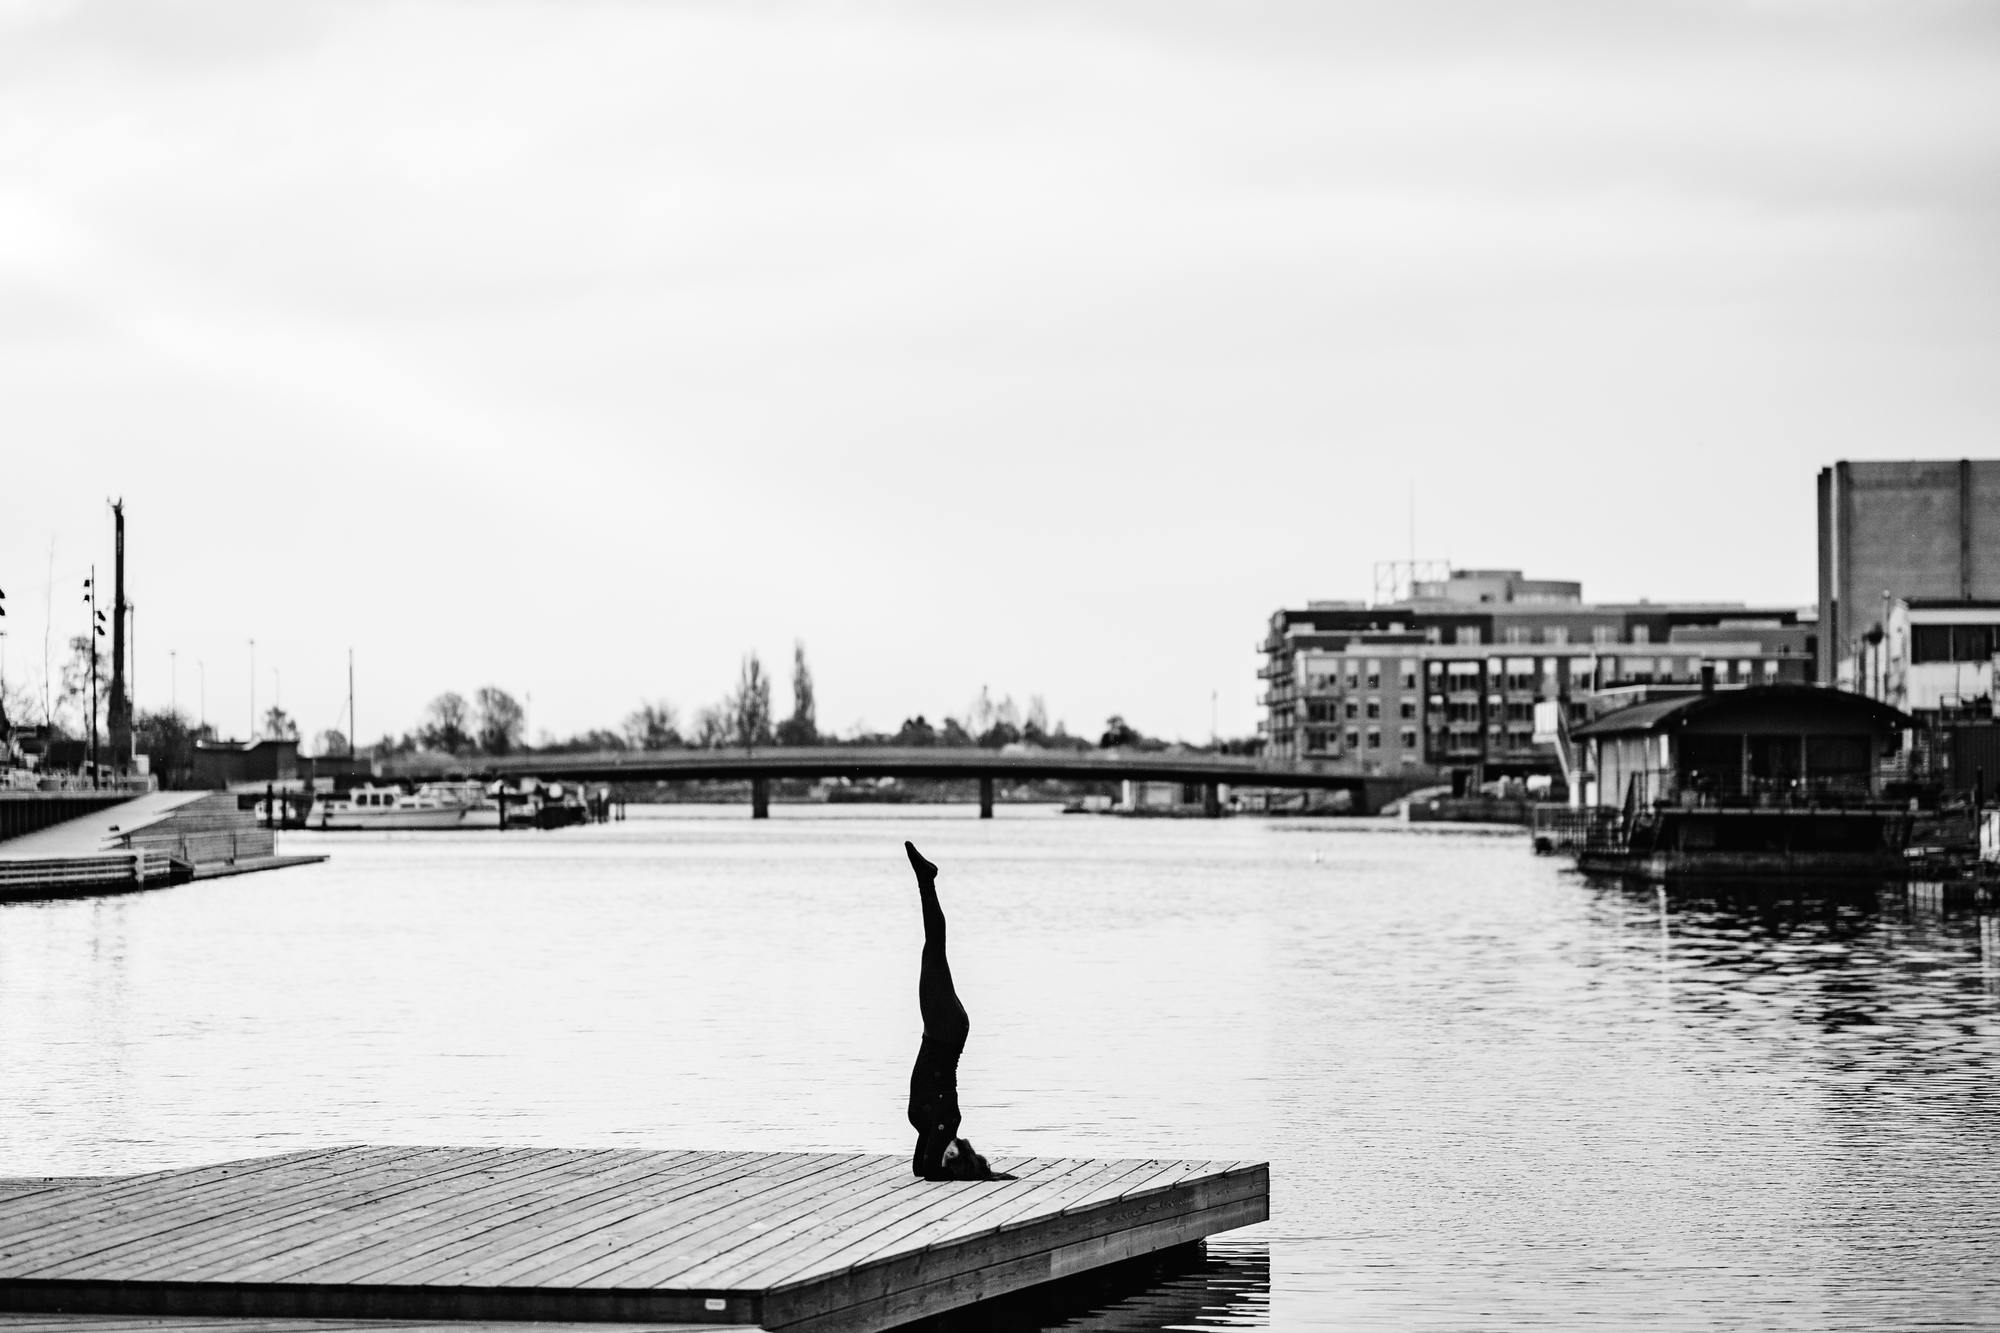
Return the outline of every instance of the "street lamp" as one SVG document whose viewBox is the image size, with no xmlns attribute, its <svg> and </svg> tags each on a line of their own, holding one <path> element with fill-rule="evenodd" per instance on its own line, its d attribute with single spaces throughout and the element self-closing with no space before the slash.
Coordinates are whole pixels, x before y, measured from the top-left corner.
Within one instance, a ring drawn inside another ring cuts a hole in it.
<svg viewBox="0 0 2000 1333">
<path fill-rule="evenodd" d="M 249 739 L 253 744 L 257 738 L 255 687 L 255 640 L 251 637 L 248 641 L 250 656 L 250 722 Z"/>
</svg>

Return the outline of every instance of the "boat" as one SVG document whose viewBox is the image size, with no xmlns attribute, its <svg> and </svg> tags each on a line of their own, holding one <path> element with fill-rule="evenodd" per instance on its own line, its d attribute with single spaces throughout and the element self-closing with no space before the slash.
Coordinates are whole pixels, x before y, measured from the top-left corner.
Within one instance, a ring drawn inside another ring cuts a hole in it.
<svg viewBox="0 0 2000 1333">
<path fill-rule="evenodd" d="M 486 799 L 485 791 L 477 782 L 425 784 L 412 793 L 396 787 L 365 784 L 315 802 L 307 821 L 308 828 L 331 831 L 383 830 L 398 831 L 499 828 L 499 807 Z"/>
</svg>

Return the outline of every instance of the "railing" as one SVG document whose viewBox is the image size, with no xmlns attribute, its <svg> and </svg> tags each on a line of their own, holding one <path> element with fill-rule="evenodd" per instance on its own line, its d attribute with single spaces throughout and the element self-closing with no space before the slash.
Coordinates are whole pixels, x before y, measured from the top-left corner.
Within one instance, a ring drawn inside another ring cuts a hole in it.
<svg viewBox="0 0 2000 1333">
<path fill-rule="evenodd" d="M 104 777 L 94 780 L 87 776 L 70 773 L 47 773 L 26 769 L 10 769 L 0 773 L 0 791 L 13 791 L 79 794 L 99 793 L 106 794 L 144 794 L 158 789 L 157 775 L 121 777 Z"/>
<path fill-rule="evenodd" d="M 1535 850 L 1542 854 L 1624 853 L 1629 848 L 1629 829 L 1622 811 L 1603 807 L 1577 808 L 1553 805 L 1536 805 L 1530 829 Z"/>
</svg>

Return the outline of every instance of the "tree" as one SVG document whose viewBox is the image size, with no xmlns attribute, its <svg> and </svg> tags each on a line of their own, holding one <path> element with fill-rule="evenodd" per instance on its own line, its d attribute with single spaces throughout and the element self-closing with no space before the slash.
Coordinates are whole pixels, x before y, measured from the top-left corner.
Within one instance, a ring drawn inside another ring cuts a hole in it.
<svg viewBox="0 0 2000 1333">
<path fill-rule="evenodd" d="M 635 749 L 649 750 L 681 747 L 684 743 L 678 728 L 677 710 L 665 699 L 643 703 L 624 719 L 622 728 L 625 741 Z"/>
<path fill-rule="evenodd" d="M 1099 743 L 1101 748 L 1116 748 L 1138 744 L 1143 738 L 1139 732 L 1128 724 L 1122 715 L 1112 715 L 1107 721 L 1106 729 Z"/>
<path fill-rule="evenodd" d="M 791 716 L 777 730 L 778 744 L 792 746 L 809 746 L 817 743 L 816 710 L 812 677 L 806 659 L 802 641 L 795 641 L 795 653 L 793 679 L 794 708 Z"/>
<path fill-rule="evenodd" d="M 69 654 L 61 667 L 59 688 L 53 721 L 60 727 L 75 726 L 78 735 L 87 736 L 90 732 L 93 697 L 93 640 L 91 634 L 75 635 L 69 641 Z M 104 729 L 102 714 L 106 691 L 105 686 L 106 664 L 104 654 L 95 654 L 96 701 L 99 715 L 98 726 L 100 735 Z"/>
<path fill-rule="evenodd" d="M 579 753 L 609 751 L 621 751 L 628 748 L 627 737 L 622 733 L 600 728 L 595 728 L 558 741 L 545 731 L 536 749 L 553 753 Z"/>
<path fill-rule="evenodd" d="M 300 735 L 295 721 L 279 706 L 273 705 L 266 713 L 261 726 L 261 738 L 284 740 L 296 740 Z"/>
<path fill-rule="evenodd" d="M 975 739 L 958 719 L 947 717 L 938 742 L 945 747 L 971 747 L 975 745 Z"/>
<path fill-rule="evenodd" d="M 337 728 L 330 728 L 322 731 L 316 741 L 316 753 L 321 756 L 347 756 L 350 752 L 350 742 L 345 733 Z"/>
<path fill-rule="evenodd" d="M 170 711 L 141 712 L 134 720 L 134 740 L 136 751 L 148 756 L 150 769 L 164 789 L 187 789 L 193 786 L 194 749 L 197 741 L 209 737 L 206 730 L 192 727 L 184 715 Z"/>
<path fill-rule="evenodd" d="M 1039 742 L 1050 734 L 1050 727 L 1046 708 L 1042 695 L 1030 695 L 1025 721 L 1021 724 L 1024 738 Z"/>
<path fill-rule="evenodd" d="M 505 755 L 521 747 L 525 731 L 526 711 L 507 691 L 489 684 L 475 693 L 474 710 L 477 746 L 489 755 Z"/>
<path fill-rule="evenodd" d="M 938 742 L 938 732 L 921 714 L 913 718 L 905 720 L 892 740 L 895 745 L 926 747 L 935 746 Z"/>
<path fill-rule="evenodd" d="M 449 691 L 434 698 L 427 707 L 425 717 L 416 734 L 416 739 L 424 747 L 456 754 L 468 749 L 472 738 L 468 728 L 468 709 L 465 699 L 455 692 Z"/>
<path fill-rule="evenodd" d="M 737 686 L 726 702 L 729 711 L 733 741 L 747 749 L 772 742 L 770 684 L 757 654 L 753 651 L 743 657 Z"/>
<path fill-rule="evenodd" d="M 697 713 L 694 724 L 695 744 L 701 748 L 717 748 L 728 745 L 734 734 L 734 710 L 726 699 L 721 703 L 704 707 Z"/>
</svg>

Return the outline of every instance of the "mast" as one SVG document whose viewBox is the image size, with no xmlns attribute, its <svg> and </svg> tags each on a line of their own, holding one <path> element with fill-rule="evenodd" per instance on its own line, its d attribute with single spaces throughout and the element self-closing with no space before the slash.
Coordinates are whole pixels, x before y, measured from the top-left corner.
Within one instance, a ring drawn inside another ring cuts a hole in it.
<svg viewBox="0 0 2000 1333">
<path fill-rule="evenodd" d="M 114 764 L 122 769 L 128 764 L 132 738 L 131 730 L 132 714 L 126 674 L 126 628 L 129 609 L 125 592 L 125 526 L 121 499 L 112 503 L 115 535 L 114 602 L 112 621 L 112 658 L 110 694 L 107 710 L 107 740 Z"/>
<path fill-rule="evenodd" d="M 348 686 L 349 726 L 348 731 L 349 747 L 348 758 L 353 759 L 356 753 L 357 731 L 354 713 L 354 674 L 353 651 L 350 647 L 348 666 Z"/>
</svg>

